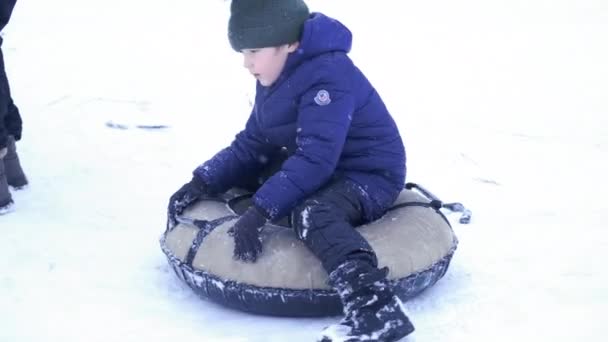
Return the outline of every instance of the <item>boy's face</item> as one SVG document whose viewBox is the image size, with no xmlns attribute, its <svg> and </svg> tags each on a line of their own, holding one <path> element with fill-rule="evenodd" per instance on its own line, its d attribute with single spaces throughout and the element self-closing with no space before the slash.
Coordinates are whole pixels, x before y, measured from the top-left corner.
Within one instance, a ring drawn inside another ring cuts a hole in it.
<svg viewBox="0 0 608 342">
<path fill-rule="evenodd" d="M 260 84 L 267 87 L 271 85 L 277 80 L 285 65 L 289 53 L 293 52 L 297 49 L 298 43 L 288 44 L 277 47 L 270 47 L 255 49 L 243 49 L 242 52 L 244 59 L 244 67 L 248 69 L 251 74 L 260 82 Z"/>
</svg>

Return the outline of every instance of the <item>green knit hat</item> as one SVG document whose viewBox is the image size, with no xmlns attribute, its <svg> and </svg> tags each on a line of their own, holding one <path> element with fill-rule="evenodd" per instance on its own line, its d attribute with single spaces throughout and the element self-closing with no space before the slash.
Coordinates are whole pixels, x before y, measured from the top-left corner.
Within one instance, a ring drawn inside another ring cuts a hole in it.
<svg viewBox="0 0 608 342">
<path fill-rule="evenodd" d="M 231 0 L 231 14 L 228 26 L 228 38 L 233 49 L 239 53 L 242 49 L 251 49 L 278 46 L 299 41 L 304 23 L 310 14 L 308 7 L 303 0 Z"/>
</svg>

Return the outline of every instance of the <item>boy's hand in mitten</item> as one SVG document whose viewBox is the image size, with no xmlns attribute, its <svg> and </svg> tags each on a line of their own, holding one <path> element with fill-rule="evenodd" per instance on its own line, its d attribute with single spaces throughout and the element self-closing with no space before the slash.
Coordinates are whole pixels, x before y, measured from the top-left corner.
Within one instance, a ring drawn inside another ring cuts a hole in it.
<svg viewBox="0 0 608 342">
<path fill-rule="evenodd" d="M 240 217 L 233 227 L 232 227 L 227 231 L 234 239 L 235 244 L 234 251 L 234 258 L 246 262 L 256 262 L 258 257 L 262 251 L 262 244 L 259 233 L 260 233 L 261 229 L 266 223 L 267 219 L 260 209 L 255 206 L 252 206 Z"/>
<path fill-rule="evenodd" d="M 208 187 L 198 176 L 194 176 L 190 182 L 186 183 L 176 192 L 170 197 L 168 208 L 168 219 L 169 229 L 177 225 L 177 221 L 176 216 L 182 214 L 185 208 L 196 201 L 204 195 L 208 193 Z"/>
</svg>

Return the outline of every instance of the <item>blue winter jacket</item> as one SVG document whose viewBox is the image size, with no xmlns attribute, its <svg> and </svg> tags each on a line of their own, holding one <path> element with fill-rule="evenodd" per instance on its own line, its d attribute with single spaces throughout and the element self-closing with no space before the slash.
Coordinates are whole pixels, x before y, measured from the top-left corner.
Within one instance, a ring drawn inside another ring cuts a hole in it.
<svg viewBox="0 0 608 342">
<path fill-rule="evenodd" d="M 394 201 L 405 184 L 405 150 L 397 127 L 378 93 L 347 55 L 351 48 L 352 33 L 338 21 L 320 13 L 313 13 L 305 23 L 299 47 L 295 52 L 291 53 L 281 74 L 273 85 L 265 87 L 257 83 L 255 105 L 243 131 L 237 134 L 232 144 L 193 171 L 216 192 L 222 192 L 235 185 L 243 174 L 257 173 L 283 148 L 290 153 L 280 170 L 268 179 L 254 195 L 253 202 L 273 219 L 286 215 L 301 201 L 312 194 L 333 178 L 345 177 L 360 185 L 367 203 L 362 204 L 368 220 L 380 216 Z"/>
</svg>

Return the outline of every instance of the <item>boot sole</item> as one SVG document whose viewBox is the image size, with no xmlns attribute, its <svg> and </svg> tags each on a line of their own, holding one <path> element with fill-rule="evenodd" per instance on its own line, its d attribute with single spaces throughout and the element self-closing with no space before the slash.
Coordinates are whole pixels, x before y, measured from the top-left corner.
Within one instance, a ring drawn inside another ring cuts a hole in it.
<svg viewBox="0 0 608 342">
<path fill-rule="evenodd" d="M 408 322 L 397 331 L 393 331 L 393 333 L 388 335 L 381 338 L 362 337 L 354 336 L 336 336 L 333 338 L 327 336 L 323 336 L 316 342 L 395 342 L 400 340 L 415 331 L 414 327 L 408 319 Z M 350 327 L 345 326 L 344 326 L 346 331 Z M 337 330 L 336 333 L 340 333 Z"/>
<path fill-rule="evenodd" d="M 0 216 L 6 214 L 7 214 L 13 211 L 14 207 L 14 202 L 10 201 L 9 203 L 2 206 L 0 206 Z"/>
<path fill-rule="evenodd" d="M 9 186 L 13 189 L 11 190 L 17 191 L 27 189 L 29 184 L 27 183 L 26 183 L 22 185 L 13 185 L 9 183 Z"/>
</svg>

